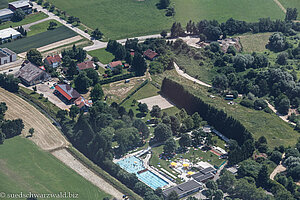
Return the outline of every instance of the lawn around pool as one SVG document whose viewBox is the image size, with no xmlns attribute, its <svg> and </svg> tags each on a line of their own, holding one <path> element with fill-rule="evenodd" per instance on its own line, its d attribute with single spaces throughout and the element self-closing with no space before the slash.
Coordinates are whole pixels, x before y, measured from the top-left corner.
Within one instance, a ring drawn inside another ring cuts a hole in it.
<svg viewBox="0 0 300 200">
<path fill-rule="evenodd" d="M 232 17 L 239 20 L 245 20 L 251 22 L 257 21 L 259 18 L 284 19 L 284 14 L 274 1 L 256 0 L 248 1 L 250 0 L 175 0 L 171 1 L 171 6 L 175 7 L 176 12 L 175 17 L 165 17 L 165 10 L 160 10 L 155 6 L 160 0 L 148 0 L 144 1 L 134 0 L 113 0 L 109 1 L 103 0 L 87 0 L 83 1 L 79 0 L 49 0 L 49 2 L 60 9 L 65 11 L 69 14 L 80 18 L 82 23 L 93 29 L 98 28 L 104 33 L 106 38 L 115 39 L 121 39 L 129 37 L 133 37 L 160 33 L 163 30 L 170 30 L 171 26 L 174 21 L 181 22 L 184 28 L 189 19 L 197 22 L 204 19 L 212 20 L 213 19 L 223 22 Z"/>
<path fill-rule="evenodd" d="M 60 192 L 67 192 L 78 194 L 78 199 L 91 200 L 98 199 L 102 199 L 105 197 L 111 197 L 111 196 L 102 191 L 79 175 L 71 169 L 58 160 L 48 152 L 42 151 L 31 141 L 20 136 L 18 136 L 13 138 L 5 140 L 4 144 L 0 145 L 0 178 L 1 192 L 10 193 L 21 193 L 26 194 L 30 192 L 39 194 L 46 193 L 58 194 Z"/>
</svg>

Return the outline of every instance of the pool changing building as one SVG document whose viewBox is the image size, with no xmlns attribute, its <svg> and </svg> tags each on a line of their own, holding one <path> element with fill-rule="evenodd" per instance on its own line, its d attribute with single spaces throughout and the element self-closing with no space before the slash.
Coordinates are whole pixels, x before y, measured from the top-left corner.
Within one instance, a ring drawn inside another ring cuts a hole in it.
<svg viewBox="0 0 300 200">
<path fill-rule="evenodd" d="M 178 194 L 179 198 L 182 198 L 189 195 L 197 192 L 201 190 L 202 188 L 202 184 L 197 182 L 198 181 L 192 180 L 181 184 L 167 189 L 163 191 L 163 194 L 166 198 L 171 192 L 175 191 Z"/>
</svg>

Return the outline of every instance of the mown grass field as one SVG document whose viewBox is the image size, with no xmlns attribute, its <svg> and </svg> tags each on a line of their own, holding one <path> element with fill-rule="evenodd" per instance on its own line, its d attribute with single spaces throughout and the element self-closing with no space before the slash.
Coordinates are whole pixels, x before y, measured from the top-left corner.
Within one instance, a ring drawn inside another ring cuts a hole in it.
<svg viewBox="0 0 300 200">
<path fill-rule="evenodd" d="M 104 49 L 99 49 L 91 51 L 88 52 L 88 54 L 94 57 L 97 57 L 101 63 L 106 64 L 110 63 L 114 58 L 114 55 L 107 51 L 103 48 Z"/>
<path fill-rule="evenodd" d="M 165 17 L 165 10 L 160 10 L 155 6 L 160 0 L 113 0 L 109 1 L 103 0 L 87 0 L 83 1 L 79 0 L 48 0 L 57 7 L 67 12 L 67 14 L 79 17 L 82 23 L 93 29 L 98 28 L 105 34 L 106 38 L 117 39 L 159 33 L 163 30 L 169 30 L 174 21 L 182 22 L 184 27 L 187 21 L 192 20 L 197 22 L 203 19 L 215 19 L 221 22 L 225 21 L 231 17 L 242 20 L 250 21 L 254 21 L 264 17 L 271 17 L 273 20 L 278 18 L 283 19 L 285 15 L 273 1 L 259 0 L 251 0 L 253 1 L 244 0 L 172 0 L 171 5 L 175 7 L 176 13 L 175 17 Z"/>
<path fill-rule="evenodd" d="M 27 24 L 38 21 L 40 20 L 49 17 L 46 14 L 42 13 L 36 13 L 26 16 L 26 18 L 21 21 L 17 22 L 10 22 L 12 21 L 5 22 L 0 25 L 0 29 L 3 29 L 11 27 L 9 26 L 16 27 L 21 26 Z"/>
<path fill-rule="evenodd" d="M 168 77 L 181 83 L 190 91 L 200 97 L 206 102 L 214 106 L 219 109 L 221 109 L 241 122 L 253 135 L 256 140 L 261 136 L 265 136 L 268 141 L 268 145 L 271 147 L 282 145 L 287 146 L 296 144 L 297 139 L 300 135 L 287 123 L 282 120 L 274 114 L 270 114 L 263 111 L 259 111 L 252 109 L 247 108 L 238 104 L 236 105 L 227 105 L 228 101 L 226 101 L 220 97 L 210 98 L 206 88 L 204 88 L 187 80 L 184 78 L 180 77 L 174 72 L 172 76 L 169 72 Z M 156 81 L 161 82 L 163 75 L 158 76 L 160 77 L 155 78 Z"/>
<path fill-rule="evenodd" d="M 279 0 L 279 1 L 284 7 L 284 8 L 288 9 L 286 8 L 297 8 L 299 14 L 300 10 L 300 1 L 298 0 Z M 300 16 L 298 13 L 298 18 L 296 19 L 300 20 Z"/>
<path fill-rule="evenodd" d="M 50 193 L 69 192 L 78 194 L 78 199 L 88 199 L 92 200 L 97 199 L 101 199 L 111 196 L 99 190 L 99 189 L 66 166 L 49 153 L 41 150 L 32 142 L 28 139 L 19 136 L 5 140 L 4 144 L 0 145 L 0 178 L 1 192 L 10 193 L 18 193 L 23 192 L 24 194 L 29 192 L 36 193 Z"/>
<path fill-rule="evenodd" d="M 8 6 L 8 1 L 6 0 L 0 0 L 0 9 L 7 8 Z"/>
<path fill-rule="evenodd" d="M 215 68 L 212 66 L 214 66 L 213 62 L 208 62 L 201 59 L 200 60 L 196 60 L 193 58 L 183 54 L 179 54 L 177 55 L 176 56 L 176 62 L 179 67 L 185 69 L 187 74 L 188 74 L 194 77 L 195 78 L 200 80 L 208 84 L 212 84 L 212 80 L 217 73 Z M 199 65 L 199 63 L 203 63 L 203 65 Z"/>
<path fill-rule="evenodd" d="M 52 30 L 51 30 L 28 37 L 24 38 L 8 43 L 7 43 L 0 45 L 0 49 L 2 47 L 6 47 L 17 53 L 27 52 L 26 51 L 32 48 L 36 48 L 40 47 L 56 42 L 72 37 L 76 36 L 78 34 L 76 33 L 70 29 L 64 26 L 62 26 Z"/>
<path fill-rule="evenodd" d="M 41 33 L 48 31 L 49 23 L 52 22 L 58 23 L 57 24 L 56 28 L 57 28 L 61 26 L 63 26 L 63 25 L 55 20 L 47 20 L 47 21 L 34 25 L 29 28 L 31 30 L 27 33 L 27 37 L 35 35 Z"/>
<path fill-rule="evenodd" d="M 268 43 L 269 39 L 269 37 L 273 34 L 271 33 L 261 33 L 257 34 L 251 34 L 243 35 L 239 36 L 241 44 L 242 44 L 243 48 L 243 52 L 247 53 L 258 52 L 262 52 L 266 51 L 266 44 Z"/>
</svg>

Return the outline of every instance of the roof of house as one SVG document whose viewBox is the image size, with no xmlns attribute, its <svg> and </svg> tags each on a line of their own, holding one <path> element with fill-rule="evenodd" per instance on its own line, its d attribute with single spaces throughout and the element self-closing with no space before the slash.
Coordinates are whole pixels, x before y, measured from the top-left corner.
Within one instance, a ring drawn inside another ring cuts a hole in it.
<svg viewBox="0 0 300 200">
<path fill-rule="evenodd" d="M 112 68 L 116 67 L 120 65 L 121 67 L 123 65 L 121 61 L 113 61 L 115 62 L 111 62 L 110 61 L 109 66 Z"/>
<path fill-rule="evenodd" d="M 59 55 L 56 55 L 52 56 L 48 56 L 44 59 L 47 60 L 48 63 L 51 64 L 59 62 L 62 62 L 62 60 L 60 56 Z"/>
<path fill-rule="evenodd" d="M 80 97 L 80 94 L 73 88 L 69 85 L 67 84 L 59 84 L 55 86 L 55 89 L 59 92 L 66 98 L 69 100 L 74 99 L 76 99 Z"/>
<path fill-rule="evenodd" d="M 94 62 L 92 61 L 84 61 L 86 62 L 78 63 L 77 66 L 79 70 L 82 70 L 92 68 L 94 68 Z"/>
<path fill-rule="evenodd" d="M 144 56 L 145 56 L 150 59 L 152 59 L 158 55 L 158 54 L 150 49 L 148 49 L 144 52 Z"/>
<path fill-rule="evenodd" d="M 27 82 L 29 83 L 33 81 L 42 74 L 47 72 L 42 70 L 38 67 L 30 62 L 25 62 L 23 66 L 20 69 L 15 75 L 15 77 L 21 78 Z"/>
<path fill-rule="evenodd" d="M 3 9 L 1 9 L 0 12 L 0 16 L 13 15 L 14 12 L 11 10 L 7 8 Z"/>
<path fill-rule="evenodd" d="M 181 184 L 167 189 L 163 191 L 163 193 L 166 197 L 167 196 L 173 191 L 175 191 L 178 195 L 182 195 L 183 194 L 194 190 L 201 187 L 201 184 L 195 181 L 196 180 L 192 180 Z"/>
<path fill-rule="evenodd" d="M 87 100 L 83 97 L 81 96 L 74 101 L 74 102 L 77 107 L 82 108 L 83 106 L 87 106 L 88 107 L 92 106 L 92 104 L 93 104 L 91 100 Z"/>
<path fill-rule="evenodd" d="M 4 53 L 0 52 L 0 58 L 6 57 L 8 56 Z"/>
<path fill-rule="evenodd" d="M 10 2 L 9 5 L 11 5 L 16 8 L 20 8 L 30 6 L 32 5 L 30 5 L 28 0 L 20 0 L 18 1 Z"/>
<path fill-rule="evenodd" d="M 0 30 L 0 38 L 8 38 L 12 36 L 10 35 L 14 36 L 17 35 L 21 35 L 21 33 L 20 33 L 14 29 L 12 28 L 5 28 L 7 29 Z"/>
</svg>

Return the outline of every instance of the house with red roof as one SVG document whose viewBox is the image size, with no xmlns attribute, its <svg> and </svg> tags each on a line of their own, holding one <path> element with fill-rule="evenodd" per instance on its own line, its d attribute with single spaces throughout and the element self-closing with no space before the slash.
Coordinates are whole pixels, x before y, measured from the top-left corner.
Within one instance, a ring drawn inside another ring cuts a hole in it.
<svg viewBox="0 0 300 200">
<path fill-rule="evenodd" d="M 123 63 L 120 61 L 113 61 L 115 62 L 110 62 L 107 66 L 107 68 L 111 69 L 113 71 L 115 67 L 120 66 L 124 67 L 123 66 Z"/>
<path fill-rule="evenodd" d="M 74 103 L 79 109 L 85 112 L 89 111 L 88 110 L 93 104 L 92 100 L 88 100 L 81 96 L 75 100 Z"/>
<path fill-rule="evenodd" d="M 154 60 L 155 60 L 155 59 L 158 55 L 158 54 L 150 49 L 148 49 L 143 53 L 145 54 L 143 54 L 145 58 L 151 60 L 151 61 Z"/>
<path fill-rule="evenodd" d="M 87 69 L 94 69 L 95 67 L 94 62 L 92 61 L 85 61 L 81 63 L 78 63 L 77 66 L 77 70 L 80 71 Z"/>
<path fill-rule="evenodd" d="M 57 84 L 55 87 L 55 89 L 54 94 L 55 94 L 64 98 L 68 103 L 72 103 L 81 96 L 75 89 L 70 86 L 72 85 L 66 84 Z"/>
<path fill-rule="evenodd" d="M 54 68 L 59 67 L 62 62 L 62 60 L 60 56 L 59 55 L 56 55 L 52 56 L 47 56 L 44 60 L 44 61 L 46 65 L 51 67 Z"/>
</svg>

